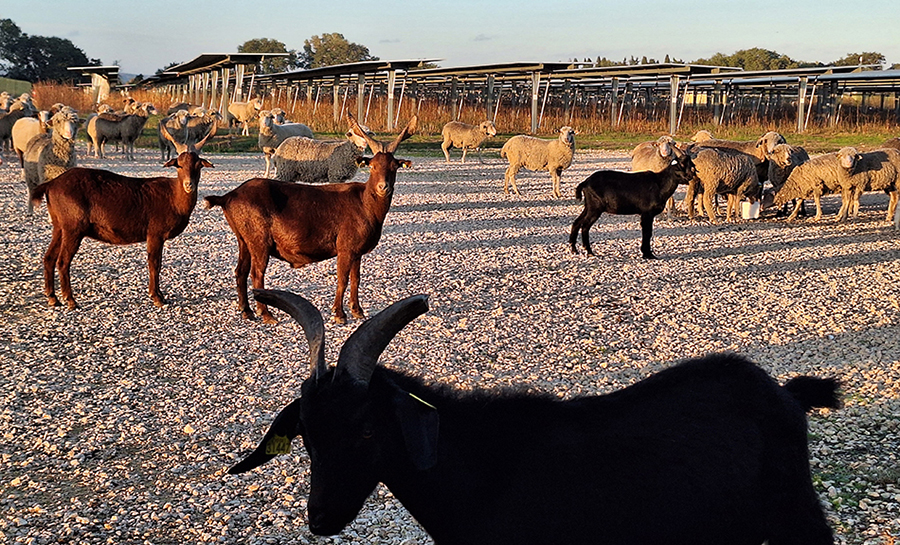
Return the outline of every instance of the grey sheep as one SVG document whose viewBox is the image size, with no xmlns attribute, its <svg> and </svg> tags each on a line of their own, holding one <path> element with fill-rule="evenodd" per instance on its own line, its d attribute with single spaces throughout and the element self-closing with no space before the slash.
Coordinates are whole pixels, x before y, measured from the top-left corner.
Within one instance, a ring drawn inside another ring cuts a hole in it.
<svg viewBox="0 0 900 545">
<path fill-rule="evenodd" d="M 197 107 L 192 110 L 186 121 L 185 144 L 189 147 L 196 147 L 200 141 L 207 141 L 215 135 L 217 131 L 219 122 L 224 118 L 215 108 L 208 109 L 201 107 Z"/>
<path fill-rule="evenodd" d="M 99 114 L 92 121 L 95 133 L 91 135 L 90 126 L 88 132 L 93 141 L 95 156 L 104 157 L 104 146 L 107 141 L 116 140 L 122 140 L 125 158 L 129 160 L 134 160 L 134 143 L 140 135 L 149 116 L 157 113 L 156 107 L 149 103 L 144 103 L 136 108 L 136 113 L 122 116 L 114 114 Z"/>
<path fill-rule="evenodd" d="M 522 167 L 535 171 L 549 171 L 552 179 L 553 193 L 557 198 L 561 197 L 560 185 L 560 178 L 561 172 L 572 164 L 575 148 L 575 136 L 579 132 L 571 127 L 566 126 L 559 128 L 559 138 L 552 140 L 545 140 L 525 135 L 514 136 L 505 143 L 501 150 L 500 157 L 509 159 L 509 165 L 505 172 L 504 191 L 508 193 L 510 184 L 515 194 L 519 195 L 516 183 L 515 176 Z"/>
<path fill-rule="evenodd" d="M 688 152 L 693 158 L 696 174 L 688 186 L 685 198 L 685 204 L 690 219 L 694 218 L 694 198 L 698 191 L 703 193 L 703 205 L 711 223 L 716 223 L 716 212 L 712 197 L 717 194 L 725 194 L 728 198 L 728 204 L 726 208 L 726 221 L 730 221 L 733 215 L 737 215 L 737 206 L 742 198 L 759 198 L 761 189 L 754 158 L 737 150 L 725 148 L 694 148 Z"/>
<path fill-rule="evenodd" d="M 161 160 L 165 162 L 172 158 L 175 153 L 175 147 L 172 141 L 164 136 L 164 130 L 179 142 L 187 142 L 187 121 L 190 114 L 188 110 L 182 109 L 173 111 L 173 112 L 160 120 L 157 127 L 158 137 L 158 142 L 161 154 Z"/>
<path fill-rule="evenodd" d="M 339 183 L 351 179 L 358 170 L 358 162 L 367 146 L 366 134 L 359 131 L 370 132 L 363 126 L 358 127 L 352 123 L 346 134 L 347 141 L 320 141 L 305 137 L 296 136 L 285 139 L 276 149 L 273 156 L 276 169 L 276 179 L 281 181 L 309 183 Z"/>
<path fill-rule="evenodd" d="M 860 195 L 866 191 L 883 191 L 889 195 L 890 199 L 886 221 L 891 221 L 897 206 L 898 194 L 900 187 L 900 151 L 892 148 L 887 148 L 861 153 L 852 147 L 845 147 L 837 152 L 838 160 L 844 170 L 844 174 L 839 180 L 842 191 L 842 200 L 847 203 L 841 210 L 843 214 L 838 216 L 838 221 L 845 219 L 851 210 L 855 218 L 858 214 Z"/>
<path fill-rule="evenodd" d="M 786 144 L 778 144 L 773 149 L 773 151 L 767 154 L 768 162 L 768 179 L 772 186 L 772 193 L 767 193 L 767 195 L 778 192 L 783 186 L 792 171 L 799 165 L 809 161 L 810 157 L 808 153 L 803 147 Z M 785 204 L 781 212 L 782 214 L 786 213 L 787 204 Z M 802 200 L 798 203 L 802 209 Z"/>
<path fill-rule="evenodd" d="M 481 145 L 488 138 L 495 136 L 497 133 L 494 123 L 490 120 L 486 120 L 477 125 L 472 125 L 456 121 L 451 121 L 444 125 L 441 132 L 443 140 L 441 147 L 445 156 L 446 161 L 450 163 L 449 149 L 454 147 L 462 149 L 462 158 L 461 162 L 464 163 L 467 151 L 471 149 L 479 151 L 479 160 L 482 161 L 481 150 Z"/>
<path fill-rule="evenodd" d="M 33 213 L 33 206 L 30 196 L 34 188 L 55 178 L 67 170 L 76 166 L 77 162 L 75 150 L 75 141 L 79 120 L 78 116 L 74 109 L 65 108 L 55 114 L 50 120 L 49 124 L 50 132 L 37 135 L 30 140 L 25 149 L 23 167 L 28 198 L 28 214 Z"/>
<path fill-rule="evenodd" d="M 258 145 L 265 157 L 266 167 L 264 177 L 268 178 L 271 170 L 272 157 L 280 144 L 290 137 L 299 137 L 314 138 L 313 132 L 307 125 L 300 123 L 278 123 L 279 114 L 284 119 L 282 110 L 261 111 L 259 124 Z"/>
<path fill-rule="evenodd" d="M 254 98 L 247 102 L 233 102 L 228 105 L 227 110 L 231 117 L 230 123 L 235 124 L 240 124 L 242 127 L 241 136 L 249 136 L 249 122 L 257 116 L 257 114 L 262 107 L 262 100 L 258 98 Z"/>
<path fill-rule="evenodd" d="M 760 183 L 766 180 L 769 172 L 767 154 L 771 153 L 776 145 L 786 143 L 785 137 L 778 133 L 771 130 L 755 141 L 744 141 L 722 140 L 714 138 L 708 131 L 699 131 L 693 138 L 695 147 L 708 147 L 734 149 L 747 154 L 755 158 L 757 163 L 757 172 Z"/>
<path fill-rule="evenodd" d="M 836 153 L 830 153 L 811 158 L 810 160 L 794 168 L 781 189 L 776 193 L 774 202 L 776 206 L 782 206 L 791 201 L 798 199 L 813 198 L 816 204 L 817 212 L 812 221 L 817 221 L 822 218 L 821 195 L 829 193 L 838 193 L 842 191 L 840 179 L 847 174 L 841 165 Z M 801 207 L 799 202 L 786 221 L 793 221 L 797 216 Z M 850 203 L 842 203 L 842 213 L 844 207 Z"/>
</svg>

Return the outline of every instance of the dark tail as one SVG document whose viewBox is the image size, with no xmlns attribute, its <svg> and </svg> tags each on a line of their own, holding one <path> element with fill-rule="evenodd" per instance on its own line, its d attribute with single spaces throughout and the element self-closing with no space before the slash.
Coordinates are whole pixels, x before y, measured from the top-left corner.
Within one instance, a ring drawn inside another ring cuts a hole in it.
<svg viewBox="0 0 900 545">
<path fill-rule="evenodd" d="M 840 407 L 839 390 L 839 380 L 832 378 L 824 379 L 806 376 L 799 376 L 788 381 L 783 387 L 800 403 L 806 413 L 813 408 L 827 408 L 836 409 Z"/>
<path fill-rule="evenodd" d="M 577 185 L 575 191 L 575 196 L 577 200 L 582 200 L 583 196 L 583 192 L 584 188 L 588 186 L 587 180 L 586 180 Z"/>
<path fill-rule="evenodd" d="M 31 202 L 34 207 L 39 207 L 44 197 L 49 186 L 46 182 L 37 186 L 31 190 L 30 197 Z"/>
<path fill-rule="evenodd" d="M 203 198 L 206 204 L 206 208 L 210 209 L 215 206 L 225 208 L 228 202 L 228 198 L 227 195 L 218 196 L 212 195 Z"/>
</svg>

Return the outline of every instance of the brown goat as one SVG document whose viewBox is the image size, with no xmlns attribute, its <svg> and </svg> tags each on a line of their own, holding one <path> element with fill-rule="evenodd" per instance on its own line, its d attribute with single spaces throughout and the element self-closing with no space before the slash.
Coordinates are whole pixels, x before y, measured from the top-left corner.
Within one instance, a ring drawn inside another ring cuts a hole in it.
<svg viewBox="0 0 900 545">
<path fill-rule="evenodd" d="M 72 294 L 70 275 L 71 262 L 83 239 L 87 237 L 111 244 L 131 244 L 146 241 L 148 258 L 150 296 L 156 306 L 162 306 L 165 302 L 159 290 L 159 275 L 164 241 L 178 236 L 186 227 L 197 200 L 197 189 L 202 167 L 213 167 L 210 162 L 201 158 L 194 152 L 185 152 L 163 165 L 177 167 L 177 177 L 136 178 L 123 176 L 106 170 L 79 168 L 70 169 L 48 183 L 37 186 L 32 193 L 32 202 L 38 206 L 45 194 L 53 228 L 51 241 L 43 260 L 44 272 L 44 291 L 50 306 L 60 305 L 54 290 L 54 267 L 58 268 L 60 277 L 60 290 L 70 309 L 75 309 L 77 305 Z"/>
<path fill-rule="evenodd" d="M 370 159 L 360 159 L 371 168 L 368 182 L 315 185 L 290 183 L 262 178 L 252 178 L 225 195 L 205 197 L 208 207 L 220 206 L 238 241 L 238 261 L 235 271 L 239 304 L 242 316 L 247 319 L 255 317 L 248 302 L 247 283 L 249 273 L 255 289 L 264 289 L 264 275 L 270 257 L 282 259 L 295 268 L 337 256 L 337 292 L 332 309 L 336 323 L 345 323 L 343 297 L 349 278 L 351 314 L 357 318 L 364 318 L 358 295 L 361 257 L 375 248 L 381 236 L 383 224 L 391 203 L 397 170 L 402 166 L 409 166 L 411 162 L 395 159 L 393 155 L 402 141 L 410 137 L 416 129 L 417 119 L 415 115 L 394 141 L 386 145 L 366 136 L 368 143 L 375 155 Z M 276 322 L 266 306 L 257 301 L 257 310 L 267 324 Z M 354 117 L 349 115 L 351 123 L 363 134 Z"/>
</svg>

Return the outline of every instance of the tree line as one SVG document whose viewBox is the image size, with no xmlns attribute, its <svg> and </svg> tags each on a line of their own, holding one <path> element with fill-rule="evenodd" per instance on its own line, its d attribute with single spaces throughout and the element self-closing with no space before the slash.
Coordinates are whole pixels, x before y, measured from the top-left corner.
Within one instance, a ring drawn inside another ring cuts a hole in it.
<svg viewBox="0 0 900 545">
<path fill-rule="evenodd" d="M 99 59 L 90 58 L 68 39 L 27 35 L 11 19 L 0 19 L 0 74 L 10 78 L 33 82 L 42 81 L 64 81 L 73 79 L 73 74 L 66 69 L 72 66 L 89 66 L 102 64 Z M 265 59 L 260 65 L 262 73 L 273 73 L 365 61 L 378 60 L 366 46 L 351 42 L 339 33 L 325 33 L 305 39 L 302 50 L 288 49 L 282 41 L 268 38 L 251 39 L 237 46 L 238 53 L 278 53 L 284 56 Z M 708 58 L 697 59 L 688 63 L 735 67 L 747 70 L 772 70 L 810 67 L 884 64 L 885 56 L 877 52 L 849 53 L 843 57 L 829 63 L 798 61 L 776 52 L 760 48 L 753 48 L 738 51 L 732 54 L 717 53 Z M 580 61 L 573 59 L 573 63 L 583 66 L 605 67 L 665 63 L 685 63 L 666 54 L 664 61 L 646 57 L 632 57 L 617 61 L 598 56 L 595 60 L 587 59 Z M 173 62 L 155 71 L 158 74 L 182 62 Z M 140 74 L 135 82 L 144 79 Z"/>
</svg>

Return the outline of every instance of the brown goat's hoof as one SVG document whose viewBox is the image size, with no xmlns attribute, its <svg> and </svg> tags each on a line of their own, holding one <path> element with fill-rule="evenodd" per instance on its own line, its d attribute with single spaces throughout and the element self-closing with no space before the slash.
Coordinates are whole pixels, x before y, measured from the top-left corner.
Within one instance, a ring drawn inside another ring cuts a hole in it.
<svg viewBox="0 0 900 545">
<path fill-rule="evenodd" d="M 273 325 L 278 323 L 278 320 L 273 316 L 267 313 L 262 315 L 262 319 L 264 323 Z"/>
<path fill-rule="evenodd" d="M 153 303 L 156 307 L 161 308 L 166 304 L 165 300 L 161 297 L 151 297 Z"/>
<path fill-rule="evenodd" d="M 77 309 L 78 306 L 74 299 L 71 299 L 67 300 L 67 307 L 69 310 L 73 310 Z"/>
<path fill-rule="evenodd" d="M 338 324 L 346 324 L 347 322 L 346 316 L 338 315 L 333 316 L 333 321 Z"/>
<path fill-rule="evenodd" d="M 365 313 L 361 310 L 352 310 L 351 308 L 351 314 L 354 318 L 361 319 L 365 319 L 366 317 Z"/>
<path fill-rule="evenodd" d="M 50 295 L 52 296 L 48 296 L 48 306 L 53 307 L 60 306 L 61 304 L 57 297 Z"/>
</svg>

